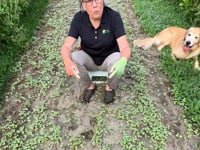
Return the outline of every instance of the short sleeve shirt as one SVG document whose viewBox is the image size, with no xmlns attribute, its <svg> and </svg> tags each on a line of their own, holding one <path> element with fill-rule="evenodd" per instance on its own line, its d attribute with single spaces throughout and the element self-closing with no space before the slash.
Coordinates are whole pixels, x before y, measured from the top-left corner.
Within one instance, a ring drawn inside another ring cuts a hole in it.
<svg viewBox="0 0 200 150">
<path fill-rule="evenodd" d="M 68 35 L 77 39 L 78 39 L 79 36 L 81 40 L 81 49 L 85 51 L 87 54 L 91 56 L 94 61 L 96 65 L 101 65 L 106 58 L 108 56 L 114 52 L 119 52 L 119 48 L 116 40 L 120 37 L 126 34 L 125 33 L 125 32 L 123 24 L 121 17 L 119 13 L 106 6 L 104 6 L 104 8 L 101 22 L 99 27 L 96 29 L 93 27 L 89 19 L 87 12 L 84 12 L 80 11 L 76 13 L 72 21 Z"/>
</svg>

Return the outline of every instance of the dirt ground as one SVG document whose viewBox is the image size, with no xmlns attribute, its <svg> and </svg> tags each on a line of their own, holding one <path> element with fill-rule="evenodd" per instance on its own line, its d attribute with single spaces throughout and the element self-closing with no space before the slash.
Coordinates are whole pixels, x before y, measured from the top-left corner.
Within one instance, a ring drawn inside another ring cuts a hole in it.
<svg viewBox="0 0 200 150">
<path fill-rule="evenodd" d="M 90 103 L 84 105 L 80 101 L 80 96 L 82 92 L 80 84 L 76 79 L 65 76 L 63 65 L 60 56 L 60 48 L 64 39 L 65 34 L 68 30 L 70 22 L 74 13 L 79 9 L 77 2 L 66 0 L 50 0 L 49 6 L 38 30 L 33 44 L 18 66 L 21 70 L 13 81 L 11 88 L 7 95 L 5 107 L 2 109 L 0 120 L 1 125 L 5 125 L 5 121 L 9 115 L 14 119 L 19 119 L 19 113 L 23 108 L 27 108 L 32 120 L 34 120 L 35 111 L 33 110 L 45 103 L 45 107 L 44 111 L 47 117 L 43 123 L 45 124 L 44 128 L 53 124 L 59 127 L 59 143 L 47 142 L 39 145 L 34 149 L 50 150 L 48 149 L 59 150 L 64 150 L 73 149 L 69 144 L 71 138 L 83 135 L 85 138 L 84 146 L 77 149 L 91 150 L 110 149 L 114 150 L 127 149 L 122 147 L 120 143 L 124 136 L 123 131 L 129 133 L 126 128 L 126 124 L 128 120 L 121 120 L 115 116 L 120 115 L 120 110 L 124 111 L 140 111 L 136 106 L 141 106 L 136 102 L 139 97 L 134 89 L 136 89 L 136 79 L 133 77 L 129 77 L 130 68 L 127 68 L 127 74 L 123 78 L 117 93 L 116 101 L 110 105 L 104 105 L 101 100 L 102 96 L 103 86 L 99 85 L 97 90 Z M 149 51 L 144 51 L 140 49 L 136 49 L 133 54 L 129 66 L 135 64 L 136 56 L 142 57 L 138 63 L 145 70 L 146 74 L 144 81 L 148 92 L 145 96 L 147 96 L 155 112 L 159 122 L 169 133 L 166 140 L 164 140 L 164 149 L 169 150 L 196 150 L 196 144 L 199 142 L 200 138 L 192 135 L 192 133 L 188 131 L 182 116 L 181 108 L 173 103 L 172 85 L 166 76 L 159 69 L 160 64 L 158 51 L 152 49 Z M 132 5 L 130 1 L 122 1 L 107 0 L 106 4 L 121 13 L 131 46 L 133 39 L 141 38 L 146 36 L 141 27 L 139 20 L 134 13 Z M 148 143 L 148 138 L 140 136 L 135 136 L 139 139 L 143 141 L 146 148 L 141 149 L 160 149 Z M 134 122 L 138 121 L 139 115 L 130 119 Z M 58 115 L 49 115 L 53 112 L 58 112 Z M 99 135 L 96 130 L 101 129 Z M 25 127 L 30 126 L 26 122 Z M 139 126 L 138 131 L 143 129 Z M 4 133 L 0 133 L 1 138 Z M 101 144 L 97 144 L 99 139 Z M 129 149 L 138 149 L 133 147 Z M 46 50 L 45 54 L 42 50 Z M 101 130 L 105 134 L 101 134 Z"/>
</svg>

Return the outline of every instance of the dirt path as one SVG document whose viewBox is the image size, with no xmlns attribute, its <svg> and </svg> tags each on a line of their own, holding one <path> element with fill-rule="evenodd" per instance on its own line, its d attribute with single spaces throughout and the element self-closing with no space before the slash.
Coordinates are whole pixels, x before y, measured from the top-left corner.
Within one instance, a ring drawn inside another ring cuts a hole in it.
<svg viewBox="0 0 200 150">
<path fill-rule="evenodd" d="M 158 149 L 175 150 L 196 150 L 196 144 L 200 139 L 193 136 L 191 132 L 186 129 L 185 124 L 181 116 L 181 109 L 173 104 L 173 97 L 171 91 L 171 85 L 168 79 L 159 71 L 159 55 L 156 50 L 146 51 L 132 49 L 133 56 L 127 67 L 126 74 L 123 79 L 117 92 L 117 100 L 112 105 L 104 105 L 101 98 L 104 85 L 99 85 L 95 95 L 89 104 L 84 105 L 80 102 L 79 97 L 82 93 L 79 82 L 75 79 L 66 77 L 60 55 L 60 48 L 64 39 L 65 34 L 68 30 L 70 22 L 74 13 L 78 10 L 78 3 L 68 0 L 51 0 L 48 9 L 35 38 L 35 41 L 30 49 L 18 64 L 18 76 L 13 81 L 12 87 L 8 94 L 5 107 L 0 118 L 1 129 L 0 136 L 2 149 L 11 149 L 11 146 L 5 146 L 6 144 L 18 146 L 18 148 L 25 149 L 28 147 L 29 149 L 54 150 L 69 150 L 73 149 L 96 150 L 120 150 L 125 149 L 135 150 L 141 149 L 154 150 Z M 135 38 L 140 38 L 145 36 L 141 28 L 138 20 L 133 11 L 130 1 L 118 1 L 110 0 L 105 3 L 121 13 L 130 43 Z"/>
</svg>

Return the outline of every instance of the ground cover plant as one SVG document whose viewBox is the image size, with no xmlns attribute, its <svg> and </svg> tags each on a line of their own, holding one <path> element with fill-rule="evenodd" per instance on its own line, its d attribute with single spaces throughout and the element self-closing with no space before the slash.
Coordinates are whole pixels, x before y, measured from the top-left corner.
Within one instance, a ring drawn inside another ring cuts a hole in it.
<svg viewBox="0 0 200 150">
<path fill-rule="evenodd" d="M 137 50 L 132 47 L 132 52 L 133 56 L 129 62 L 117 93 L 116 100 L 112 105 L 105 105 L 102 101 L 102 91 L 105 85 L 98 85 L 97 90 L 90 103 L 85 105 L 81 103 L 79 98 L 82 92 L 80 85 L 77 79 L 69 77 L 65 74 L 64 67 L 60 54 L 60 49 L 69 27 L 70 22 L 74 13 L 79 10 L 77 1 L 65 0 L 50 0 L 47 10 L 44 17 L 41 21 L 40 27 L 33 38 L 34 40 L 26 54 L 21 57 L 21 60 L 16 62 L 16 78 L 11 82 L 11 86 L 9 90 L 6 94 L 5 105 L 1 110 L 0 121 L 0 149 L 14 149 L 69 150 L 153 150 L 157 149 L 161 150 L 186 149 L 195 150 L 198 146 L 198 138 L 194 137 L 190 127 L 185 127 L 184 120 L 182 120 L 180 108 L 173 104 L 171 92 L 170 81 L 159 70 L 159 60 L 157 51 L 146 52 Z M 124 22 L 129 41 L 132 42 L 134 38 L 145 36 L 132 7 L 133 1 L 122 1 L 108 0 L 106 4 L 121 12 Z"/>
<path fill-rule="evenodd" d="M 200 74 L 199 70 L 192 69 L 193 64 L 193 60 L 182 60 L 176 61 L 172 60 L 167 49 L 164 50 L 166 51 L 162 53 L 161 56 L 162 63 L 161 68 L 165 74 L 167 74 L 173 84 L 173 92 L 175 96 L 175 102 L 183 107 L 185 112 L 185 115 L 196 128 L 200 128 L 200 93 L 198 92 L 200 88 L 199 80 L 200 78 Z M 186 13 L 178 5 L 174 5 L 174 2 L 168 1 L 161 1 L 157 0 L 149 1 L 143 1 L 143 2 L 135 0 L 135 7 L 136 13 L 140 16 L 142 24 L 146 32 L 150 35 L 155 35 L 159 31 L 160 31 L 166 27 L 171 26 L 177 26 L 185 28 L 189 28 L 192 23 L 187 20 Z"/>
</svg>

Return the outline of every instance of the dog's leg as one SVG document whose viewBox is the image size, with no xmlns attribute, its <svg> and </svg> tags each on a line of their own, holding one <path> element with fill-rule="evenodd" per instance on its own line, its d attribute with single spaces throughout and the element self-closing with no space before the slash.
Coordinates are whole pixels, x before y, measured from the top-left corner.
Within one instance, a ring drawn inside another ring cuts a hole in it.
<svg viewBox="0 0 200 150">
<path fill-rule="evenodd" d="M 173 60 L 177 60 L 174 53 L 171 52 L 171 56 Z"/>
<path fill-rule="evenodd" d="M 187 59 L 188 59 L 199 55 L 200 53 L 200 47 L 198 50 L 192 51 L 189 55 L 184 58 Z"/>
<path fill-rule="evenodd" d="M 155 39 L 153 38 L 144 38 L 146 39 L 139 40 L 135 40 L 134 39 L 133 44 L 135 47 L 139 47 L 145 50 L 149 49 L 151 46 L 152 48 L 152 46 L 154 43 Z"/>
<path fill-rule="evenodd" d="M 157 45 L 157 48 L 159 51 L 167 45 L 168 44 L 164 44 L 160 41 L 156 43 L 159 43 L 155 45 Z"/>
<path fill-rule="evenodd" d="M 193 59 L 195 59 L 194 68 L 196 69 L 200 69 L 199 66 L 199 62 L 197 56 Z"/>
</svg>

